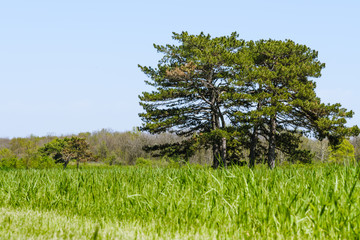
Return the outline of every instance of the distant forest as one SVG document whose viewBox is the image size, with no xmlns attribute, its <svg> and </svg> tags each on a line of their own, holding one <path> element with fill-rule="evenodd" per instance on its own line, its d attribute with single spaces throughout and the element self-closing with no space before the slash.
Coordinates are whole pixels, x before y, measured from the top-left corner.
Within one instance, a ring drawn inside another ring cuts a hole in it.
<svg viewBox="0 0 360 240">
<path fill-rule="evenodd" d="M 184 159 L 174 156 L 170 157 L 154 152 L 147 152 L 146 149 L 149 146 L 167 143 L 174 143 L 182 141 L 184 138 L 170 133 L 154 135 L 137 131 L 119 132 L 105 129 L 99 131 L 80 133 L 76 135 L 72 135 L 80 138 L 84 138 L 89 145 L 90 150 L 93 155 L 93 162 L 109 165 L 134 165 L 143 161 L 154 162 L 177 162 L 182 163 Z M 41 168 L 54 166 L 54 162 L 45 162 L 39 154 L 37 150 L 55 139 L 60 139 L 72 136 L 46 136 L 44 137 L 30 136 L 26 138 L 0 138 L 0 166 L 14 167 L 19 168 Z M 350 159 L 360 161 L 360 137 L 354 137 L 345 141 L 340 145 L 339 149 L 333 150 L 329 147 L 327 139 L 320 141 L 304 137 L 302 137 L 301 149 L 310 150 L 312 154 L 312 161 L 307 163 L 336 162 L 341 163 Z M 213 157 L 211 149 L 203 149 L 196 152 L 196 154 L 188 159 L 189 164 L 211 165 L 213 161 Z M 248 150 L 244 148 L 239 150 L 237 159 L 233 159 L 232 164 L 236 164 L 243 165 L 248 163 Z M 293 162 L 279 151 L 277 153 L 277 164 L 282 164 L 301 163 L 301 159 Z M 266 156 L 260 156 L 258 161 L 262 161 L 266 162 Z M 331 156 L 337 154 L 335 158 Z"/>
</svg>

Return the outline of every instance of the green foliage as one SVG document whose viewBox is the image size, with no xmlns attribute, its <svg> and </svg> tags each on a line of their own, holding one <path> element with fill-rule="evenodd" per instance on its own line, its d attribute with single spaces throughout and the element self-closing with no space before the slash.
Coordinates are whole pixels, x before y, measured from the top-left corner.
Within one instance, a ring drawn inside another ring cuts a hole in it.
<svg viewBox="0 0 360 240">
<path fill-rule="evenodd" d="M 138 66 L 152 80 L 145 83 L 157 89 L 151 92 L 144 92 L 139 96 L 141 105 L 146 112 L 139 114 L 144 123 L 141 130 L 153 133 L 171 132 L 188 138 L 178 143 L 159 145 L 152 150 L 165 150 L 171 157 L 175 151 L 187 159 L 195 153 L 198 147 L 213 148 L 215 162 L 218 158 L 217 154 L 221 151 L 222 144 L 219 140 L 205 141 L 200 142 L 190 138 L 195 134 L 206 134 L 225 128 L 227 112 L 224 108 L 226 104 L 225 93 L 231 91 L 230 80 L 235 77 L 236 73 L 232 71 L 237 52 L 243 47 L 244 41 L 238 38 L 237 34 L 233 32 L 230 36 L 213 38 L 202 33 L 198 35 L 191 35 L 186 32 L 179 33 L 173 33 L 173 39 L 178 41 L 181 45 L 168 45 L 164 46 L 154 45 L 157 51 L 165 55 L 159 62 L 157 68 Z"/>
<path fill-rule="evenodd" d="M 358 127 L 349 128 L 345 126 L 347 118 L 353 117 L 353 112 L 342 108 L 340 104 L 328 105 L 321 103 L 315 92 L 316 83 L 310 78 L 316 78 L 321 76 L 321 70 L 326 66 L 318 60 L 318 52 L 311 49 L 304 45 L 298 44 L 290 40 L 281 41 L 271 40 L 248 41 L 242 52 L 248 59 L 241 67 L 243 78 L 233 81 L 238 87 L 232 98 L 238 99 L 233 102 L 236 111 L 238 101 L 246 101 L 250 104 L 247 109 L 237 111 L 234 115 L 234 121 L 239 125 L 251 125 L 251 151 L 255 151 L 254 145 L 261 143 L 257 139 L 260 135 L 267 141 L 267 153 L 268 163 L 271 168 L 275 166 L 276 149 L 290 156 L 291 162 L 295 156 L 301 161 L 310 162 L 312 157 L 310 153 L 298 150 L 300 143 L 298 135 L 312 135 L 321 140 L 325 137 L 329 138 L 331 144 L 337 144 L 345 136 L 356 134 Z"/>
<path fill-rule="evenodd" d="M 30 160 L 31 164 L 29 167 L 30 168 L 42 169 L 46 169 L 56 167 L 56 164 L 54 160 L 48 156 L 44 156 L 39 153 L 37 153 L 33 155 Z"/>
<path fill-rule="evenodd" d="M 102 141 L 102 142 L 98 148 L 98 155 L 97 155 L 101 161 L 104 161 L 109 155 L 109 151 L 105 142 L 106 141 Z"/>
<path fill-rule="evenodd" d="M 109 164 L 110 166 L 116 164 L 118 164 L 117 160 L 117 156 L 116 154 L 112 152 L 111 154 L 107 154 L 107 159 L 106 157 L 105 162 Z"/>
<path fill-rule="evenodd" d="M 23 161 L 20 159 L 18 159 L 16 155 L 9 149 L 5 149 L 7 148 L 3 149 L 0 149 L 0 168 L 19 168 L 24 167 Z"/>
<path fill-rule="evenodd" d="M 55 160 L 55 163 L 59 163 L 63 164 L 64 170 L 69 162 L 75 159 L 77 163 L 77 167 L 79 167 L 79 162 L 85 162 L 94 159 L 92 153 L 90 152 L 88 143 L 82 138 L 77 137 L 73 137 L 69 138 L 66 137 L 62 139 L 57 138 L 46 144 L 42 148 L 38 149 L 42 156 L 49 157 Z"/>
<path fill-rule="evenodd" d="M 155 89 L 151 92 L 144 92 L 139 96 L 141 105 L 145 112 L 139 114 L 143 121 L 141 130 L 153 133 L 171 132 L 186 137 L 182 141 L 149 147 L 147 150 L 154 150 L 161 154 L 169 156 L 180 156 L 188 160 L 199 148 L 212 149 L 213 153 L 214 167 L 219 166 L 219 158 L 225 167 L 228 159 L 238 157 L 236 147 L 245 146 L 249 151 L 250 167 L 261 154 L 266 155 L 270 169 L 274 167 L 277 150 L 285 154 L 292 162 L 296 156 L 301 162 L 311 162 L 313 156 L 310 152 L 299 149 L 301 135 L 313 136 L 320 140 L 328 138 L 331 145 L 338 145 L 345 136 L 359 135 L 360 131 L 357 126 L 349 128 L 345 126 L 348 119 L 353 116 L 353 112 L 342 108 L 340 104 L 323 104 L 315 93 L 316 83 L 311 79 L 320 77 L 325 64 L 318 61 L 318 52 L 304 45 L 292 41 L 264 40 L 244 42 L 235 32 L 228 36 L 212 38 L 202 33 L 198 35 L 189 35 L 186 31 L 179 34 L 173 32 L 173 39 L 178 41 L 180 45 L 154 45 L 157 51 L 164 54 L 156 68 L 139 66 L 151 80 L 145 82 Z"/>
<path fill-rule="evenodd" d="M 346 139 L 344 139 L 338 146 L 334 147 L 331 147 L 330 145 L 330 153 L 328 161 L 332 163 L 355 164 L 355 159 L 354 146 Z"/>
<path fill-rule="evenodd" d="M 145 167 L 143 166 L 149 167 L 153 165 L 152 160 L 148 159 L 146 159 L 141 157 L 136 159 L 136 165 L 138 166 L 140 166 Z"/>
<path fill-rule="evenodd" d="M 22 157 L 19 157 L 9 149 L 0 149 L 0 168 L 35 168 L 39 169 L 44 168 L 50 168 L 55 166 L 55 165 L 54 161 L 50 158 L 46 156 L 43 156 L 33 149 L 30 151 L 26 151 L 26 154 L 23 154 Z"/>
</svg>

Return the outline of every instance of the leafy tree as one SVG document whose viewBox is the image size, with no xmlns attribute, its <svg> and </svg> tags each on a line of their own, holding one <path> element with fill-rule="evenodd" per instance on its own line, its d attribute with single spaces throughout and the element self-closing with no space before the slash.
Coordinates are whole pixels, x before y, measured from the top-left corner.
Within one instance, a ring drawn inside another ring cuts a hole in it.
<svg viewBox="0 0 360 240">
<path fill-rule="evenodd" d="M 239 126 L 248 126 L 250 139 L 250 166 L 254 166 L 259 135 L 267 141 L 267 161 L 270 168 L 275 168 L 276 149 L 300 158 L 311 159 L 309 152 L 297 150 L 299 145 L 299 134 L 312 134 L 320 140 L 327 137 L 333 145 L 337 145 L 344 136 L 354 134 L 358 131 L 357 127 L 345 128 L 346 119 L 353 117 L 353 112 L 342 108 L 340 104 L 326 105 L 322 103 L 315 93 L 316 83 L 309 78 L 316 78 L 321 76 L 321 70 L 326 66 L 318 60 L 318 53 L 304 45 L 297 44 L 290 40 L 283 41 L 269 40 L 262 40 L 255 42 L 248 42 L 247 47 L 242 50 L 243 55 L 247 56 L 247 62 L 240 66 L 243 78 L 235 81 L 237 91 L 233 98 L 248 102 L 250 107 L 244 111 L 239 111 L 233 114 Z"/>
<path fill-rule="evenodd" d="M 109 154 L 109 150 L 108 149 L 105 141 L 102 141 L 99 147 L 98 148 L 97 153 L 97 157 L 98 157 L 102 160 L 100 161 L 104 161 L 107 158 Z"/>
<path fill-rule="evenodd" d="M 13 153 L 10 149 L 4 148 L 2 149 L 0 149 L 0 167 L 17 168 L 22 166 L 21 160 L 17 158 L 16 154 Z"/>
<path fill-rule="evenodd" d="M 216 169 L 220 165 L 226 165 L 226 145 L 227 138 L 226 123 L 229 113 L 225 107 L 227 102 L 226 93 L 231 91 L 230 79 L 235 78 L 236 73 L 232 70 L 237 54 L 244 44 L 243 40 L 239 39 L 237 34 L 233 32 L 230 36 L 213 38 L 202 33 L 198 35 L 191 35 L 186 32 L 179 33 L 173 33 L 173 39 L 181 43 L 178 45 L 169 45 L 163 46 L 154 44 L 155 49 L 165 55 L 159 62 L 157 68 L 138 66 L 151 80 L 145 82 L 156 90 L 149 92 L 144 92 L 139 96 L 141 105 L 146 112 L 139 114 L 144 123 L 140 129 L 154 134 L 165 132 L 175 133 L 186 138 L 182 142 L 160 146 L 155 146 L 156 150 L 160 148 L 177 153 L 182 152 L 187 159 L 199 147 L 212 148 L 213 154 L 213 165 Z"/>
<path fill-rule="evenodd" d="M 330 153 L 328 161 L 330 162 L 337 163 L 342 163 L 346 164 L 355 163 L 355 155 L 354 146 L 346 139 L 345 139 L 335 148 L 330 146 Z"/>
<path fill-rule="evenodd" d="M 85 162 L 93 159 L 93 156 L 89 149 L 89 146 L 85 139 L 77 137 L 73 137 L 69 138 L 66 137 L 62 139 L 58 138 L 46 144 L 41 148 L 39 150 L 40 153 L 46 156 L 50 156 L 54 159 L 56 163 L 62 163 L 64 170 L 67 166 L 71 160 L 76 160 L 78 169 L 80 161 Z"/>
<path fill-rule="evenodd" d="M 37 163 L 41 156 L 37 156 L 38 144 L 41 138 L 33 136 L 28 137 L 30 138 L 15 138 L 11 139 L 10 144 L 10 150 L 16 154 L 19 159 L 21 159 L 26 168 L 34 167 L 32 166 L 37 165 Z"/>
<path fill-rule="evenodd" d="M 109 163 L 110 166 L 115 164 L 117 159 L 117 157 L 115 153 L 113 152 L 109 154 L 108 155 L 108 156 L 105 160 L 105 162 Z"/>
</svg>

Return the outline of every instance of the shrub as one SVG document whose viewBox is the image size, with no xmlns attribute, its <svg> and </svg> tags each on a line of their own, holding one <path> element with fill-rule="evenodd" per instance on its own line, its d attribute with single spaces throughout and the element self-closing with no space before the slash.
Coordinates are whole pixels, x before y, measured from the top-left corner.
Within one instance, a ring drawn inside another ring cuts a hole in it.
<svg viewBox="0 0 360 240">
<path fill-rule="evenodd" d="M 144 157 L 140 157 L 136 159 L 136 165 L 139 166 L 145 166 L 149 167 L 153 165 L 152 160 L 143 158 Z"/>
<path fill-rule="evenodd" d="M 0 167 L 3 168 L 23 168 L 25 165 L 23 159 L 19 159 L 10 149 L 5 148 L 0 150 Z"/>
</svg>

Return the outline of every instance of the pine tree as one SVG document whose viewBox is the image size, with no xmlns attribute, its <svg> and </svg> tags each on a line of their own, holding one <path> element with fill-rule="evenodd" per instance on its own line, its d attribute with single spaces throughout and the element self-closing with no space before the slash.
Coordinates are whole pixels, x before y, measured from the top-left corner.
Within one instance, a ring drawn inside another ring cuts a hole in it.
<svg viewBox="0 0 360 240">
<path fill-rule="evenodd" d="M 197 146 L 212 148 L 214 162 L 212 166 L 216 168 L 220 165 L 226 166 L 226 145 L 227 135 L 226 124 L 229 113 L 225 107 L 227 102 L 226 95 L 231 89 L 230 80 L 236 77 L 236 73 L 233 68 L 238 53 L 244 44 L 243 40 L 239 39 L 237 34 L 233 32 L 230 36 L 213 38 L 202 33 L 198 35 L 191 35 L 186 32 L 179 34 L 173 32 L 173 39 L 179 42 L 179 45 L 170 45 L 162 46 L 154 44 L 155 49 L 165 55 L 159 62 L 157 68 L 139 66 L 144 73 L 151 79 L 147 84 L 155 88 L 153 92 L 143 92 L 140 98 L 140 104 L 146 112 L 139 114 L 144 123 L 141 130 L 153 133 L 171 132 L 185 137 L 185 140 L 180 143 L 166 145 L 163 149 L 176 149 L 185 153 L 185 158 L 192 154 Z"/>
<path fill-rule="evenodd" d="M 291 155 L 301 154 L 296 147 L 299 143 L 299 134 L 311 134 L 320 139 L 327 137 L 333 145 L 338 144 L 344 136 L 353 134 L 358 131 L 357 127 L 345 128 L 346 118 L 353 117 L 353 112 L 342 108 L 340 104 L 326 105 L 321 103 L 315 92 L 316 83 L 310 79 L 321 77 L 321 70 L 326 66 L 318 60 L 318 53 L 304 45 L 297 44 L 290 40 L 283 41 L 267 40 L 261 40 L 256 42 L 248 42 L 247 47 L 243 49 L 243 54 L 247 56 L 249 60 L 246 67 L 242 66 L 243 72 L 247 76 L 236 83 L 240 87 L 235 98 L 245 99 L 251 103 L 249 108 L 244 112 L 238 111 L 234 115 L 240 125 L 246 125 L 251 127 L 250 138 L 250 167 L 254 166 L 259 136 L 263 136 L 268 143 L 267 152 L 267 161 L 270 168 L 275 168 L 276 148 Z M 306 151 L 301 153 L 310 156 Z"/>
</svg>

